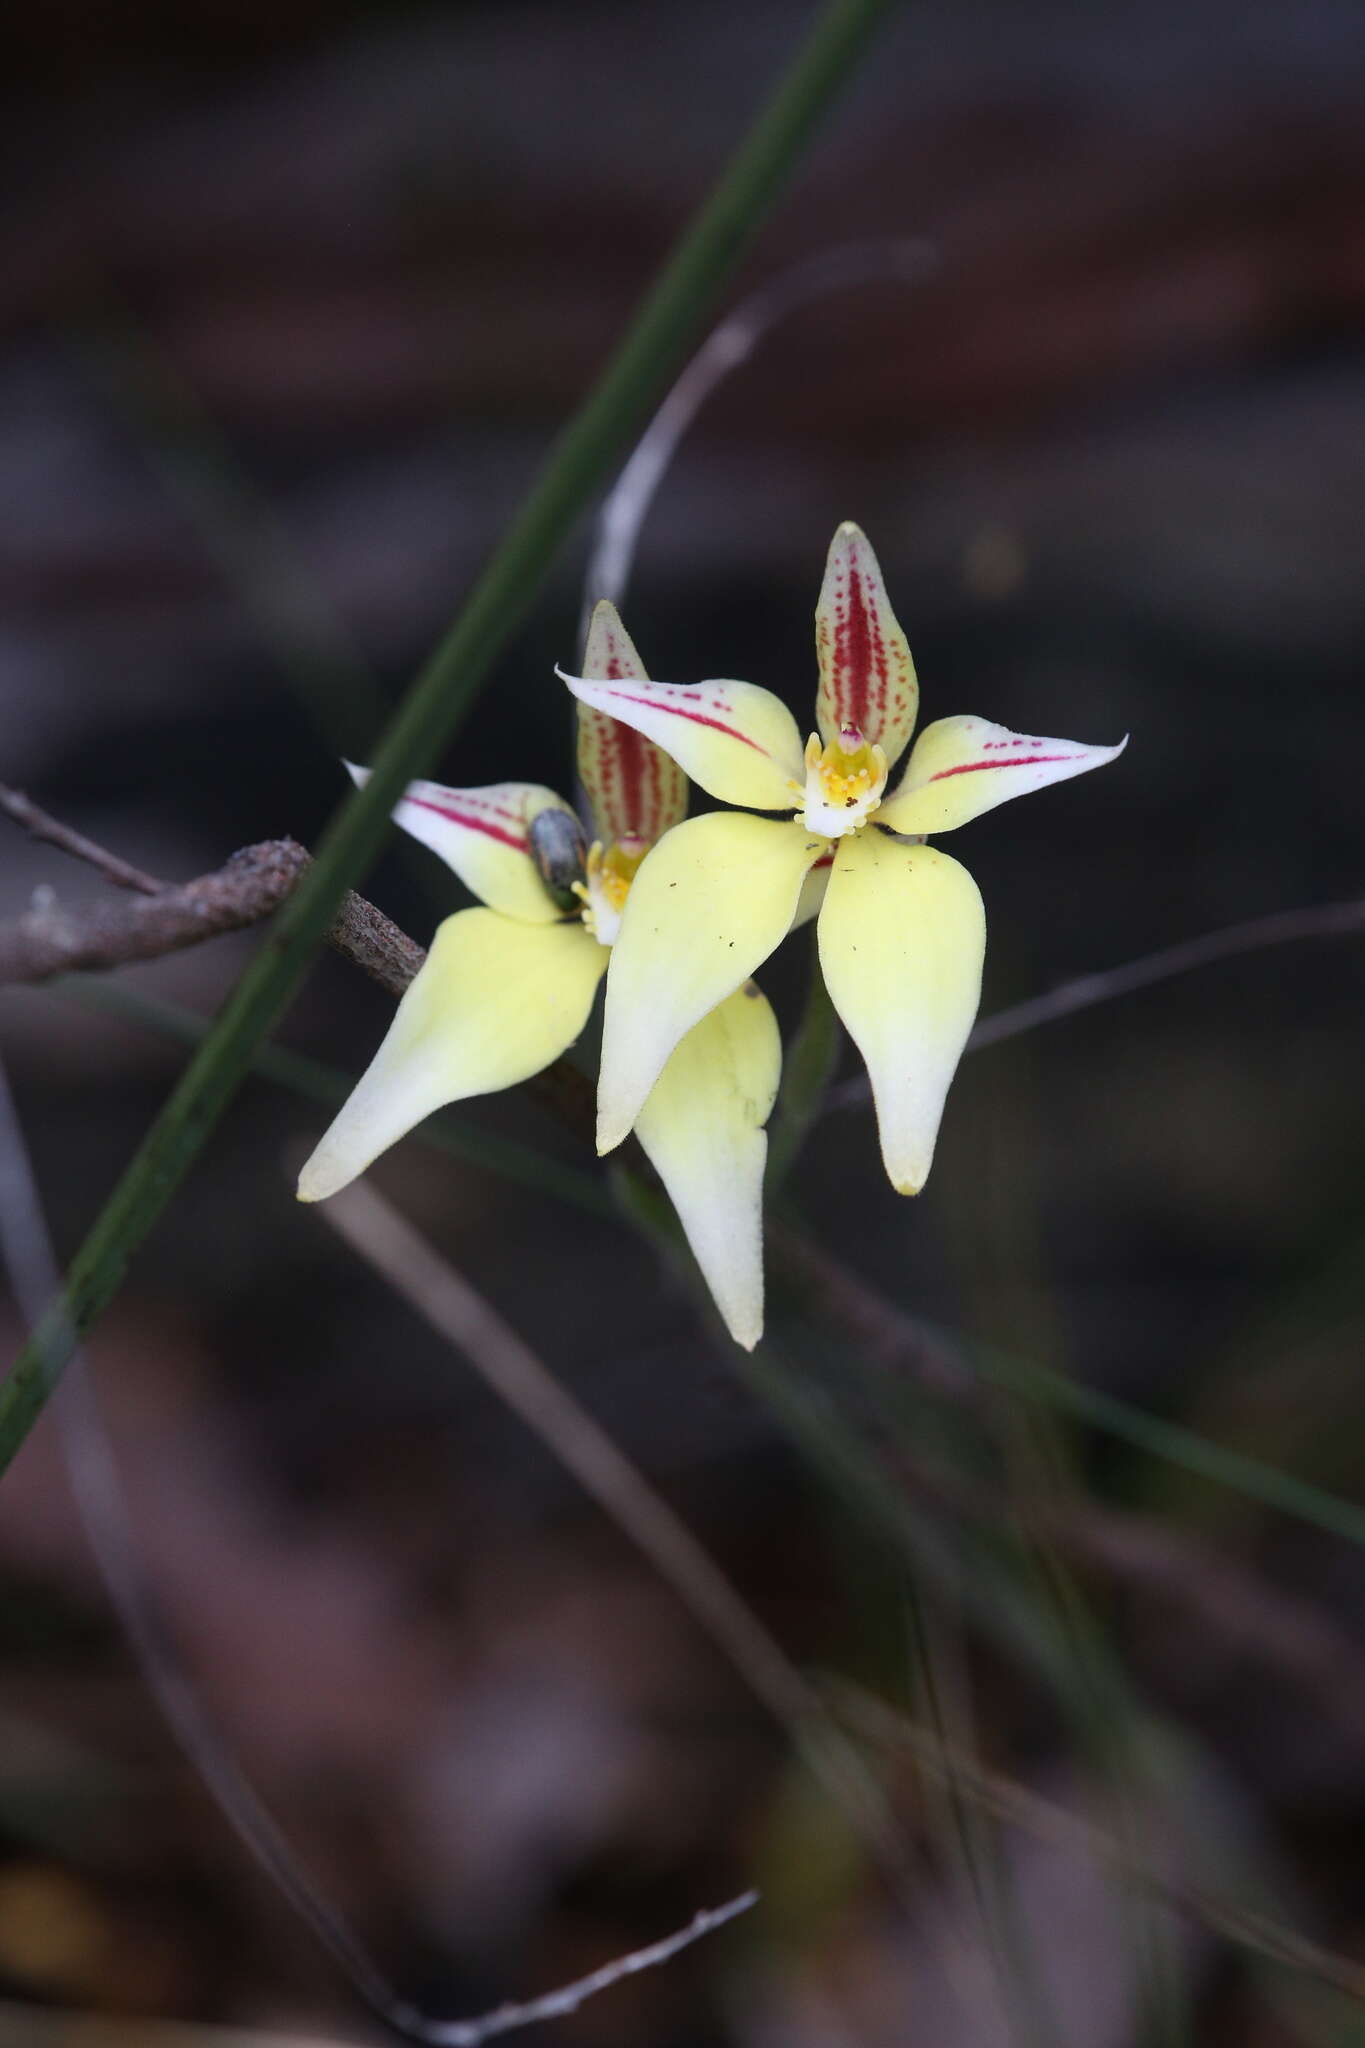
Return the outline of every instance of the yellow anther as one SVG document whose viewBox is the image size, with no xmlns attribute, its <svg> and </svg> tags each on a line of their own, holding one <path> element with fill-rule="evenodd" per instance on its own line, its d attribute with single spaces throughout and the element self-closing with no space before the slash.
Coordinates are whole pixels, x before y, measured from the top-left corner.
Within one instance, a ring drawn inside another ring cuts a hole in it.
<svg viewBox="0 0 1365 2048">
<path fill-rule="evenodd" d="M 629 889 L 652 843 L 644 838 L 629 837 L 604 846 L 601 841 L 594 842 L 588 853 L 586 863 L 586 883 L 575 890 L 584 901 L 583 922 L 601 944 L 609 946 L 614 942 Z"/>
<path fill-rule="evenodd" d="M 861 826 L 879 803 L 887 782 L 888 760 L 881 746 L 867 742 L 857 728 L 844 726 L 830 743 L 823 746 L 817 733 L 810 736 L 805 753 L 807 777 L 804 795 L 804 819 L 808 828 L 827 837 L 838 837 Z"/>
</svg>

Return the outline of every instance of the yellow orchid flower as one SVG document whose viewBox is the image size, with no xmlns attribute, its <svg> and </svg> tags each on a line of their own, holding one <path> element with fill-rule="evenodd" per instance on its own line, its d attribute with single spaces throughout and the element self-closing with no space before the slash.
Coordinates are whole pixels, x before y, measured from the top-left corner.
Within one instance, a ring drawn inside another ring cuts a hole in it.
<svg viewBox="0 0 1365 2048">
<path fill-rule="evenodd" d="M 907 643 L 891 609 L 874 551 L 856 524 L 845 523 L 831 544 L 816 614 L 818 732 L 804 745 L 787 705 L 766 689 L 742 681 L 715 680 L 689 686 L 560 674 L 580 701 L 630 725 L 666 751 L 710 796 L 759 811 L 795 811 L 795 820 L 778 821 L 732 811 L 704 815 L 677 826 L 650 855 L 625 909 L 608 977 L 599 1101 L 598 1150 L 609 1151 L 630 1131 L 678 1040 L 760 966 L 795 922 L 819 907 L 818 952 L 831 999 L 869 1067 L 886 1170 L 897 1191 L 916 1194 L 927 1179 L 947 1091 L 978 1009 L 985 939 L 984 913 L 977 885 L 959 862 L 923 842 L 1014 797 L 1103 765 L 1123 750 L 1021 735 L 973 715 L 945 718 L 923 731 L 893 792 L 886 794 L 890 768 L 910 740 L 919 692 Z"/>
<path fill-rule="evenodd" d="M 302 1170 L 299 1198 L 311 1202 L 337 1193 L 423 1118 L 441 1106 L 515 1085 L 545 1068 L 575 1041 L 585 1026 L 630 894 L 652 845 L 686 814 L 687 777 L 664 752 L 631 728 L 586 705 L 579 714 L 579 768 L 601 836 L 588 849 L 573 807 L 545 786 L 510 782 L 473 790 L 411 783 L 392 814 L 398 824 L 441 857 L 483 904 L 446 918 L 367 1070 Z M 776 1020 L 764 996 L 740 977 L 713 1008 L 677 1034 L 634 1118 L 638 1137 L 670 1195 L 721 1314 L 736 1342 L 752 1348 L 762 1328 L 761 1194 L 767 1141 L 763 1128 L 775 1098 L 782 1054 Z M 610 683 L 648 686 L 645 670 L 613 607 L 598 606 L 583 657 L 586 671 Z"/>
</svg>

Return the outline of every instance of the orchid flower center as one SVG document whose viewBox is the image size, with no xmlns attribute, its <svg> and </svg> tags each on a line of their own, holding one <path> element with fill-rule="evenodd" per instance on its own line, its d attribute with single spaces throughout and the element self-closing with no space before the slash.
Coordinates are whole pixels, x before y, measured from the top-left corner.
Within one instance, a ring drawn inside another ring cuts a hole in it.
<svg viewBox="0 0 1365 2048">
<path fill-rule="evenodd" d="M 845 724 L 830 743 L 823 745 L 817 733 L 811 735 L 805 751 L 806 781 L 798 809 L 806 829 L 831 840 L 861 828 L 878 806 L 886 787 L 889 763 L 881 746 L 867 741 L 859 728 Z"/>
<path fill-rule="evenodd" d="M 601 945 L 609 947 L 614 943 L 619 929 L 622 911 L 632 882 L 650 848 L 651 842 L 645 838 L 631 836 L 604 846 L 602 841 L 594 842 L 587 854 L 585 882 L 574 885 L 583 903 L 582 920 L 587 930 Z"/>
</svg>

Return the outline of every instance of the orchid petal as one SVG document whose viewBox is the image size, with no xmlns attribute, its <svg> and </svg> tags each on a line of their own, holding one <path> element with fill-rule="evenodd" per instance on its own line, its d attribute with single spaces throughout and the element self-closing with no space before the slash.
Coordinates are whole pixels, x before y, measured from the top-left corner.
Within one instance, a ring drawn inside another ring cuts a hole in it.
<svg viewBox="0 0 1365 2048">
<path fill-rule="evenodd" d="M 763 1127 L 775 1101 L 781 1065 L 781 1043 L 773 1010 L 754 983 L 746 982 L 686 1033 L 673 1050 L 636 1121 L 635 1131 L 673 1202 L 699 1266 L 732 1338 L 751 1350 L 763 1332 L 762 1198 L 767 1139 Z"/>
<path fill-rule="evenodd" d="M 543 885 L 530 852 L 527 825 L 541 811 L 552 808 L 572 812 L 565 800 L 544 785 L 510 782 L 470 789 L 453 788 L 427 781 L 410 782 L 390 815 L 404 830 L 441 857 L 467 887 L 494 910 L 527 923 L 550 923 L 562 916 Z M 345 763 L 357 786 L 364 786 L 371 771 Z"/>
<path fill-rule="evenodd" d="M 653 843 L 687 814 L 687 775 L 669 755 L 632 727 L 584 702 L 578 708 L 578 770 L 590 800 L 598 834 L 606 844 L 631 838 Z M 595 607 L 582 659 L 586 677 L 613 682 L 648 682 L 646 671 L 613 605 L 604 600 Z"/>
<path fill-rule="evenodd" d="M 867 742 L 879 744 L 893 763 L 909 740 L 918 711 L 918 684 L 907 642 L 888 600 L 880 567 L 869 543 L 857 524 L 846 522 L 838 528 L 830 547 L 816 612 L 816 642 L 819 667 L 817 722 L 824 744 L 832 743 L 842 729 L 855 728 Z"/>
<path fill-rule="evenodd" d="M 440 925 L 426 961 L 402 999 L 391 1025 L 372 1062 L 303 1169 L 297 1192 L 305 1202 L 325 1198 L 348 1184 L 382 1152 L 434 1110 L 446 1104 L 509 1087 L 534 1075 L 562 1053 L 581 1033 L 609 956 L 577 922 L 534 926 L 479 907 L 452 915 Z"/>
<path fill-rule="evenodd" d="M 806 875 L 793 919 L 791 929 L 795 930 L 807 923 L 818 914 L 824 902 L 834 858 L 832 851 L 826 851 L 815 862 Z"/>
<path fill-rule="evenodd" d="M 875 822 L 901 834 L 928 834 L 953 829 L 1012 798 L 1108 764 L 1125 750 L 1127 739 L 1108 747 L 1026 736 L 972 715 L 944 718 L 927 727 L 916 743 L 897 791 L 880 805 Z"/>
<path fill-rule="evenodd" d="M 677 826 L 649 853 L 631 887 L 612 954 L 607 989 L 599 1099 L 598 1149 L 608 1152 L 628 1134 L 679 1039 L 753 974 L 789 930 L 806 872 L 827 846 L 796 824 L 725 812 L 704 815 Z"/>
<path fill-rule="evenodd" d="M 885 1168 L 899 1193 L 918 1193 L 928 1175 L 946 1095 L 978 1008 L 985 940 L 984 913 L 977 885 L 961 865 L 934 847 L 905 845 L 874 830 L 840 840 L 818 931 L 820 959 L 830 997 L 866 1062 L 873 1089 Z"/>
<path fill-rule="evenodd" d="M 761 810 L 792 810 L 800 802 L 805 777 L 804 748 L 793 716 L 778 697 L 759 686 L 735 680 L 713 680 L 690 686 L 635 680 L 606 681 L 572 676 L 561 669 L 557 671 L 580 702 L 608 714 L 663 748 L 703 790 L 722 801 Z"/>
</svg>

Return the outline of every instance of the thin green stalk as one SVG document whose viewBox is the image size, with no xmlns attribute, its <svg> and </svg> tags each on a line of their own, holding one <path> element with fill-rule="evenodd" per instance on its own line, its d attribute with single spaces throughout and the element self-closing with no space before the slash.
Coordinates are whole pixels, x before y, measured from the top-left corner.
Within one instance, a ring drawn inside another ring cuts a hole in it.
<svg viewBox="0 0 1365 2048">
<path fill-rule="evenodd" d="M 251 1065 L 256 1049 L 277 1022 L 318 946 L 344 889 L 360 880 L 388 828 L 388 815 L 406 782 L 430 766 L 473 704 L 491 664 L 540 584 L 550 560 L 627 438 L 638 430 L 831 102 L 889 9 L 890 0 L 830 0 L 772 97 L 672 255 L 591 394 L 552 450 L 530 495 L 468 597 L 455 623 L 403 700 L 372 762 L 372 777 L 342 807 L 318 847 L 316 861 L 284 906 L 72 1263 L 64 1291 L 25 1347 L 0 1392 L 0 1471 L 7 1467 L 55 1385 L 76 1340 L 116 1294 L 134 1251 L 153 1226 Z"/>
<path fill-rule="evenodd" d="M 990 1382 L 1078 1417 L 1090 1426 L 1209 1481 L 1306 1522 L 1356 1545 L 1365 1546 L 1365 1507 L 1256 1459 L 1218 1444 L 1183 1425 L 1171 1423 L 1036 1362 L 1013 1358 L 968 1339 L 962 1346 L 975 1369 Z"/>
</svg>

